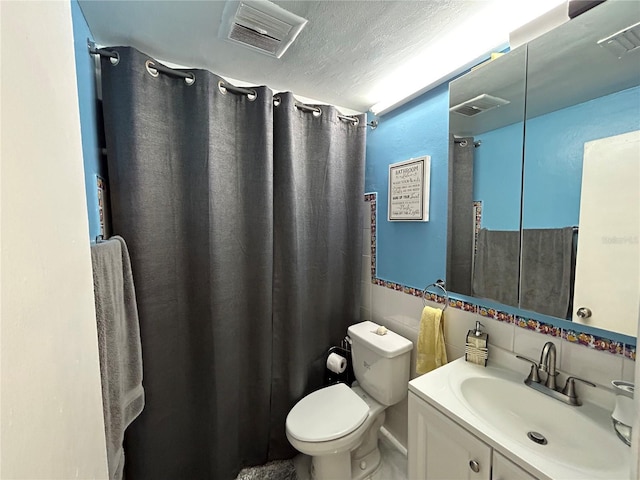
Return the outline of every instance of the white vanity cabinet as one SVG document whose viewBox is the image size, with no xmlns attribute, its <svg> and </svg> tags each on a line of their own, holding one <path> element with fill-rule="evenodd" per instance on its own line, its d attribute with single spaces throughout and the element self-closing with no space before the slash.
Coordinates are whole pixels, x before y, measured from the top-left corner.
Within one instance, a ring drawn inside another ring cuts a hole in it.
<svg viewBox="0 0 640 480">
<path fill-rule="evenodd" d="M 537 480 L 529 474 L 494 450 L 488 445 L 428 404 L 413 393 L 409 391 L 408 410 L 408 474 L 409 480 Z"/>
<path fill-rule="evenodd" d="M 492 457 L 493 461 L 492 472 L 492 480 L 535 480 L 537 479 L 496 451 L 494 449 Z"/>
<path fill-rule="evenodd" d="M 408 418 L 410 419 L 408 433 L 408 475 L 410 480 L 462 479 L 485 480 L 491 480 L 491 448 L 483 442 L 410 392 L 408 404 Z"/>
</svg>

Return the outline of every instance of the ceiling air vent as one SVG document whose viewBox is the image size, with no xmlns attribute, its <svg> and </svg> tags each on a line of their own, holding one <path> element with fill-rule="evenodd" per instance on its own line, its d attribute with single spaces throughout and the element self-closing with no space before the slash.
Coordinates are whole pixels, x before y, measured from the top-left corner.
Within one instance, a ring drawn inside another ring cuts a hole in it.
<svg viewBox="0 0 640 480">
<path fill-rule="evenodd" d="M 608 37 L 600 40 L 596 43 L 601 46 L 607 49 L 613 53 L 619 58 L 621 58 L 628 53 L 640 48 L 640 22 L 639 22 Z"/>
<path fill-rule="evenodd" d="M 482 94 L 478 96 L 450 108 L 450 112 L 454 112 L 466 116 L 470 117 L 510 103 L 510 101 L 497 97 L 486 94 Z"/>
<path fill-rule="evenodd" d="M 220 36 L 229 40 L 259 51 L 273 57 L 280 58 L 292 43 L 308 21 L 266 0 L 248 0 L 240 2 L 228 2 L 223 13 L 222 25 Z"/>
</svg>

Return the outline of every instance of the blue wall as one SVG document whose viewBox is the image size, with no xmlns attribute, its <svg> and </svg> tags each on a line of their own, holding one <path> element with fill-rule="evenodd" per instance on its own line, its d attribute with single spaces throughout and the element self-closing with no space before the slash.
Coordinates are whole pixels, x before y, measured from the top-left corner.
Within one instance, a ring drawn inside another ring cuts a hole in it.
<svg viewBox="0 0 640 480">
<path fill-rule="evenodd" d="M 89 221 L 89 229 L 90 239 L 95 239 L 100 233 L 100 221 L 98 205 L 97 174 L 105 178 L 105 167 L 101 164 L 97 118 L 97 96 L 96 91 L 93 55 L 89 54 L 87 46 L 87 38 L 94 40 L 92 36 L 77 0 L 71 0 L 71 5 L 74 35 L 74 45 L 76 60 L 76 76 L 78 92 L 85 176 L 85 183 Z"/>
<path fill-rule="evenodd" d="M 554 228 L 578 225 L 584 147 L 584 143 L 593 140 L 621 134 L 640 129 L 640 86 L 626 90 L 541 116 L 527 121 L 526 132 L 523 211 L 523 228 Z"/>
<path fill-rule="evenodd" d="M 473 139 L 482 143 L 474 152 L 474 176 L 473 201 L 482 201 L 482 227 L 493 230 L 519 231 L 520 226 L 521 185 L 522 171 L 522 146 L 524 135 L 524 126 L 522 121 L 514 124 L 482 134 Z"/>
<path fill-rule="evenodd" d="M 444 278 L 446 269 L 447 194 L 448 190 L 448 85 L 444 84 L 430 91 L 404 106 L 384 116 L 375 130 L 369 130 L 367 138 L 365 192 L 378 192 L 377 239 L 377 277 L 421 289 L 439 278 Z M 389 164 L 425 155 L 431 155 L 429 222 L 387 222 L 388 168 Z"/>
<path fill-rule="evenodd" d="M 585 142 L 640 129 L 640 86 L 527 120 L 526 135 L 524 173 L 523 228 L 558 228 L 578 225 L 581 187 L 583 150 Z M 479 135 L 475 138 L 482 141 L 481 147 L 475 150 L 474 169 L 474 199 L 483 201 L 482 226 L 493 230 L 518 230 L 520 217 L 520 196 L 523 125 L 518 123 Z"/>
</svg>

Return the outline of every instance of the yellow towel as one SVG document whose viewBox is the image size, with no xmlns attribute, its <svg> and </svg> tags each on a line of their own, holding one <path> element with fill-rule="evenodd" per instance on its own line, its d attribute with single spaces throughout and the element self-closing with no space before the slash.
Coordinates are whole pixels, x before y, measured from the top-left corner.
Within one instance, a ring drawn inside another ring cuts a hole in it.
<svg viewBox="0 0 640 480">
<path fill-rule="evenodd" d="M 416 369 L 417 374 L 424 374 L 447 363 L 443 327 L 443 312 L 441 309 L 425 306 L 422 313 L 421 317 L 417 348 Z"/>
</svg>

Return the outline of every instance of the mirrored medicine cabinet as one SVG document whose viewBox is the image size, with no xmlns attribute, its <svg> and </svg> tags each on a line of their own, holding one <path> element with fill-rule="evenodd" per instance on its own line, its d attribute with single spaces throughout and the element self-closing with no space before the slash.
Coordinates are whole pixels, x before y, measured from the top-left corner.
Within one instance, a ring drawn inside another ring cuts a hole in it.
<svg viewBox="0 0 640 480">
<path fill-rule="evenodd" d="M 609 0 L 508 53 L 482 65 L 450 83 L 449 210 L 447 258 L 447 286 L 450 291 L 631 336 L 636 336 L 640 296 L 640 247 L 639 243 L 640 201 L 640 9 L 635 2 Z"/>
</svg>

